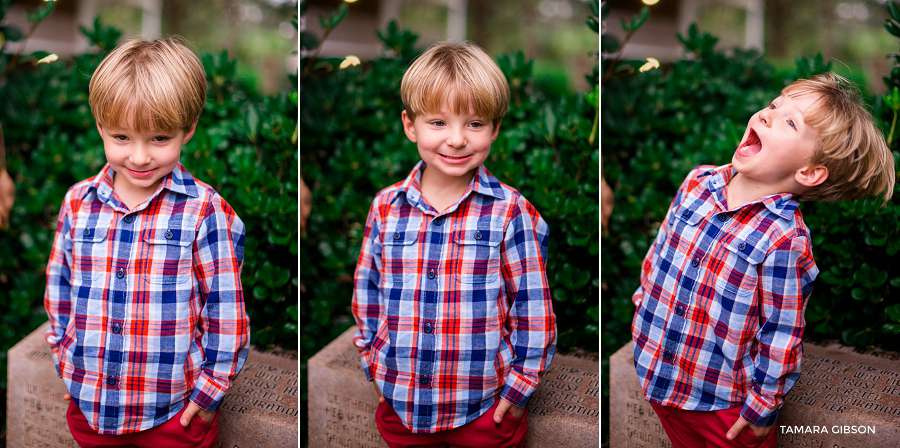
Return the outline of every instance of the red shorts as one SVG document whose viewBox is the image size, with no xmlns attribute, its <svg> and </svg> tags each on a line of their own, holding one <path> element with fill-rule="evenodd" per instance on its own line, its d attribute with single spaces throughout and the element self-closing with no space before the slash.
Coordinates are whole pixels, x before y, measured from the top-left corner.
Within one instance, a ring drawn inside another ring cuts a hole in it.
<svg viewBox="0 0 900 448">
<path fill-rule="evenodd" d="M 409 429 L 405 427 L 396 412 L 385 402 L 378 405 L 376 413 L 376 424 L 383 438 L 391 448 L 414 447 L 418 448 L 435 447 L 460 447 L 523 448 L 525 444 L 525 438 L 527 430 L 527 409 L 519 420 L 507 411 L 499 425 L 492 420 L 495 410 L 500 401 L 499 397 L 494 405 L 479 418 L 462 426 L 453 429 L 430 434 L 415 434 Z"/>
<path fill-rule="evenodd" d="M 740 416 L 741 407 L 715 411 L 690 411 L 649 403 L 659 417 L 667 435 L 675 448 L 720 447 L 735 447 L 776 448 L 776 427 L 765 438 L 757 437 L 749 427 L 744 428 L 733 440 L 728 440 L 726 436 L 728 431 Z"/>
<path fill-rule="evenodd" d="M 191 448 L 195 447 L 208 448 L 215 448 L 218 434 L 218 411 L 211 423 L 207 423 L 198 416 L 194 416 L 186 428 L 181 426 L 180 421 L 184 408 L 163 424 L 144 431 L 121 435 L 101 435 L 91 428 L 83 414 L 71 400 L 66 415 L 69 428 L 79 446 L 83 448 L 96 447 L 142 447 Z"/>
</svg>

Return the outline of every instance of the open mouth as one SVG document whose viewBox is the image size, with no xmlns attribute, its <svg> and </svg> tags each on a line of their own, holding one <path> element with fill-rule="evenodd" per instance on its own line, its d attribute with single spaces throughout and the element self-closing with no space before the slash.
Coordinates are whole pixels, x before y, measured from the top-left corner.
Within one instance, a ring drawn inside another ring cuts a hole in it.
<svg viewBox="0 0 900 448">
<path fill-rule="evenodd" d="M 755 131 L 751 128 L 746 140 L 740 144 L 736 151 L 737 154 L 744 157 L 750 157 L 760 152 L 761 150 L 761 142 L 758 136 Z"/>
<path fill-rule="evenodd" d="M 131 170 L 133 169 L 128 169 L 128 170 L 132 176 L 140 178 L 144 178 L 149 177 L 154 173 L 155 169 L 143 171 Z"/>
</svg>

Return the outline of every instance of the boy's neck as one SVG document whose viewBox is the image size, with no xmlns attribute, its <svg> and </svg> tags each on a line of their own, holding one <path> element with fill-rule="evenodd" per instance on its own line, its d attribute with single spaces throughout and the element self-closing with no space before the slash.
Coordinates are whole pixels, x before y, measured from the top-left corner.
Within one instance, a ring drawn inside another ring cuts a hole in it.
<svg viewBox="0 0 900 448">
<path fill-rule="evenodd" d="M 758 182 L 739 173 L 735 173 L 726 186 L 726 193 L 727 209 L 731 211 L 735 210 L 749 203 L 766 196 L 783 193 L 801 194 L 801 191 L 791 191 L 792 188 L 767 184 Z"/>
<path fill-rule="evenodd" d="M 430 171 L 426 166 L 421 175 L 420 184 L 423 196 L 430 205 L 436 209 L 439 213 L 443 211 L 455 202 L 463 195 L 475 174 L 477 168 L 462 176 L 444 176 L 440 171 L 432 169 Z"/>
<path fill-rule="evenodd" d="M 145 188 L 138 188 L 125 182 L 114 170 L 110 170 L 113 177 L 113 189 L 115 194 L 124 205 L 131 211 L 142 202 L 151 196 L 156 190 L 161 182 L 158 182 L 151 187 Z"/>
</svg>

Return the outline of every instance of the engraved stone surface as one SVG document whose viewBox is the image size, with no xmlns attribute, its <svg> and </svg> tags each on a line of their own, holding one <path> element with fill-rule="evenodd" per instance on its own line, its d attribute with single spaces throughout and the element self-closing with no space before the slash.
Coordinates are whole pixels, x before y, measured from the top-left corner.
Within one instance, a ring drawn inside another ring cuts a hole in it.
<svg viewBox="0 0 900 448">
<path fill-rule="evenodd" d="M 297 447 L 298 386 L 297 352 L 261 352 L 251 349 L 247 362 L 220 409 L 218 448 L 275 447 Z M 68 403 L 62 397 L 66 391 L 63 380 L 58 377 L 54 368 L 49 347 L 43 336 L 49 324 L 44 324 L 9 350 L 7 402 L 7 447 L 78 448 L 68 429 L 65 416 Z"/>
<path fill-rule="evenodd" d="M 775 429 L 778 435 L 779 447 L 814 447 L 837 448 L 895 446 L 900 442 L 900 353 L 879 351 L 862 353 L 836 343 L 820 344 L 805 342 L 801 376 L 786 398 Z M 644 397 L 633 365 L 632 344 L 628 343 L 610 358 L 610 447 L 671 447 L 670 443 L 656 415 Z"/>
<path fill-rule="evenodd" d="M 374 417 L 377 406 L 377 394 L 374 388 L 366 379 L 361 367 L 358 351 L 351 341 L 357 327 L 351 327 L 309 360 L 309 419 L 308 426 L 310 447 L 345 447 L 362 448 L 387 447 L 376 427 Z M 528 422 L 527 447 L 563 446 L 576 448 L 599 446 L 599 393 L 598 360 L 596 356 L 575 356 L 557 355 L 543 376 L 538 389 L 533 396 L 528 407 Z"/>
</svg>

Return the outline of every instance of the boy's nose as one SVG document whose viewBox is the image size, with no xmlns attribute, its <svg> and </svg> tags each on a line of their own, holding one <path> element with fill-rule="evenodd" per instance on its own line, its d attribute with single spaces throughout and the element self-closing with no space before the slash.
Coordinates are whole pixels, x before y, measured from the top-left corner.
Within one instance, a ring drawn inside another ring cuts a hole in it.
<svg viewBox="0 0 900 448">
<path fill-rule="evenodd" d="M 760 111 L 759 116 L 760 121 L 764 123 L 763 124 L 767 125 L 771 122 L 771 118 L 769 114 L 770 109 L 767 108 Z"/>
<path fill-rule="evenodd" d="M 448 137 L 446 142 L 448 146 L 456 147 L 460 147 L 466 145 L 466 141 L 465 137 L 462 132 L 458 131 L 453 131 Z"/>
<path fill-rule="evenodd" d="M 139 166 L 148 164 L 150 161 L 150 155 L 146 148 L 139 143 L 131 153 L 130 157 L 130 161 L 135 165 Z"/>
</svg>

